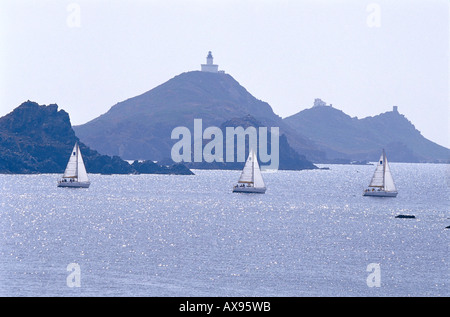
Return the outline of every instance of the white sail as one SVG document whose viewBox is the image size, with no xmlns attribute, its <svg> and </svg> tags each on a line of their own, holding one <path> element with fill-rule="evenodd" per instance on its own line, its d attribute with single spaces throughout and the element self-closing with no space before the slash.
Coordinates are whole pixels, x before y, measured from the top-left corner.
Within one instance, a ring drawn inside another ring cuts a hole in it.
<svg viewBox="0 0 450 317">
<path fill-rule="evenodd" d="M 257 188 L 261 188 L 265 187 L 265 186 L 260 169 L 257 159 L 256 155 L 253 151 L 253 157 L 254 155 L 253 162 L 254 162 L 253 167 L 253 177 L 254 187 Z"/>
<path fill-rule="evenodd" d="M 259 166 L 257 159 L 257 153 L 251 149 L 238 183 L 251 184 L 256 188 L 264 188 L 265 186 Z"/>
<path fill-rule="evenodd" d="M 253 179 L 253 165 L 254 159 L 253 150 L 250 150 L 250 152 L 248 158 L 246 162 L 243 170 L 239 179 L 238 183 L 246 183 L 251 184 L 254 182 Z"/>
<path fill-rule="evenodd" d="M 76 143 L 72 151 L 62 179 L 58 181 L 58 187 L 84 188 L 89 188 L 90 184 L 81 153 L 78 143 Z"/>
<path fill-rule="evenodd" d="M 79 148 L 78 143 L 76 143 L 72 151 L 67 165 L 64 173 L 63 178 L 70 178 L 75 179 L 79 182 L 87 182 L 89 181 L 80 149 Z"/>
<path fill-rule="evenodd" d="M 234 185 L 233 192 L 238 193 L 254 193 L 265 194 L 266 189 L 259 166 L 257 159 L 257 155 L 253 149 L 250 149 L 250 152 L 240 177 L 237 185 Z"/>
<path fill-rule="evenodd" d="M 78 145 L 76 144 L 75 144 L 70 156 L 69 160 L 64 173 L 63 178 L 76 178 L 77 176 L 77 149 Z"/>
<path fill-rule="evenodd" d="M 384 156 L 383 153 L 377 163 L 375 172 L 374 173 L 371 181 L 369 187 L 383 187 L 384 185 Z"/>
<path fill-rule="evenodd" d="M 84 162 L 82 157 L 81 152 L 78 145 L 77 146 L 77 171 L 78 181 L 81 182 L 87 182 L 89 181 L 87 173 L 85 167 Z"/>
<path fill-rule="evenodd" d="M 391 174 L 390 169 L 386 155 L 384 150 L 377 164 L 376 169 L 373 176 L 371 181 L 369 187 L 377 187 L 385 191 L 391 192 L 395 192 L 396 189 L 393 178 Z"/>
<path fill-rule="evenodd" d="M 385 163 L 384 189 L 386 191 L 396 191 L 396 189 L 394 181 L 391 174 L 388 162 L 386 156 L 385 158 Z"/>
</svg>

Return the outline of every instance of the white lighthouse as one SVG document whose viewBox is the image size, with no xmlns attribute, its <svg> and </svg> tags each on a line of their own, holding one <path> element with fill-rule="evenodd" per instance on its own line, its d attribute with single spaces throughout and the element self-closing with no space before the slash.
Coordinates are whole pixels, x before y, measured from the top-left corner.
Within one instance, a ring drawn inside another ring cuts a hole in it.
<svg viewBox="0 0 450 317">
<path fill-rule="evenodd" d="M 206 64 L 201 64 L 201 71 L 204 72 L 218 73 L 219 72 L 218 67 L 218 65 L 214 64 L 213 61 L 213 57 L 211 51 L 209 51 L 206 60 Z"/>
</svg>

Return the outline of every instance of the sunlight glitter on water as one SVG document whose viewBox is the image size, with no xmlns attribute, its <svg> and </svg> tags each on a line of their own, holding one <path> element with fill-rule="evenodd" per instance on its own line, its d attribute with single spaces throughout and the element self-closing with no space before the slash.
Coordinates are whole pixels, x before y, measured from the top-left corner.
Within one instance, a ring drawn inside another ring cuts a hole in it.
<svg viewBox="0 0 450 317">
<path fill-rule="evenodd" d="M 232 186 L 239 176 L 240 171 L 195 171 L 195 176 L 137 175 L 91 175 L 91 188 L 78 190 L 56 188 L 57 175 L 0 175 L 2 194 L 0 220 L 2 243 L 0 247 L 0 295 L 52 295 L 71 296 L 75 291 L 65 286 L 68 263 L 79 263 L 82 270 L 82 288 L 75 290 L 77 295 L 160 296 L 369 296 L 403 295 L 448 296 L 448 252 L 449 198 L 443 165 L 423 164 L 392 164 L 392 169 L 400 194 L 396 199 L 373 199 L 361 195 L 373 172 L 373 166 L 349 166 L 331 165 L 329 170 L 263 173 L 268 189 L 265 195 L 232 194 Z M 369 288 L 366 283 L 368 263 L 381 263 L 384 284 L 378 289 Z M 397 214 L 415 214 L 417 219 L 395 219 Z"/>
</svg>

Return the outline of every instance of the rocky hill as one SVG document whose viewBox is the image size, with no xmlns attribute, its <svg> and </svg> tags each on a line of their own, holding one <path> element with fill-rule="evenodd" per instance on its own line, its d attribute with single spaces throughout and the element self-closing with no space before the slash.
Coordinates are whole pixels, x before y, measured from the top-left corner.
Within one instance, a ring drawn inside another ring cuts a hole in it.
<svg viewBox="0 0 450 317">
<path fill-rule="evenodd" d="M 78 137 L 86 144 L 106 154 L 118 156 L 127 160 L 140 160 L 167 161 L 171 156 L 171 150 L 176 141 L 171 139 L 171 131 L 177 127 L 184 127 L 194 131 L 194 119 L 202 119 L 203 128 L 214 126 L 220 127 L 224 122 L 249 115 L 266 127 L 279 127 L 280 133 L 294 152 L 310 161 L 318 163 L 347 163 L 353 161 L 376 161 L 384 147 L 390 160 L 400 162 L 446 162 L 450 160 L 449 150 L 424 138 L 409 120 L 397 111 L 392 111 L 372 117 L 362 119 L 352 118 L 340 110 L 327 105 L 318 98 L 313 108 L 304 110 L 283 120 L 274 113 L 270 105 L 254 97 L 229 74 L 193 71 L 180 74 L 155 88 L 140 95 L 121 102 L 112 107 L 104 114 L 83 125 L 73 127 Z"/>
<path fill-rule="evenodd" d="M 175 141 L 171 139 L 171 133 L 174 128 L 181 126 L 186 127 L 193 131 L 194 119 L 202 119 L 203 127 L 214 126 L 220 126 L 224 121 L 249 115 L 253 117 L 266 127 L 279 127 L 281 133 L 285 134 L 290 144 L 297 152 L 310 158 L 324 157 L 324 153 L 319 151 L 314 143 L 304 138 L 289 126 L 285 124 L 279 116 L 275 114 L 269 104 L 255 98 L 229 74 L 194 71 L 181 74 L 145 93 L 116 104 L 108 112 L 85 124 L 74 127 L 76 134 L 82 141 L 105 154 L 116 155 L 128 160 L 141 159 L 149 159 L 158 161 L 170 157 L 171 149 Z"/>
<path fill-rule="evenodd" d="M 122 174 L 139 173 L 192 174 L 190 170 L 181 165 L 170 167 L 160 166 L 152 162 L 131 165 L 117 156 L 102 155 L 80 142 L 72 128 L 69 116 L 64 110 L 59 110 L 56 104 L 46 106 L 30 101 L 26 101 L 7 115 L 0 119 L 0 173 L 63 173 L 72 149 L 75 142 L 79 142 L 83 157 L 88 173 Z"/>
<path fill-rule="evenodd" d="M 378 159 L 382 148 L 385 149 L 390 161 L 397 162 L 450 162 L 450 150 L 435 143 L 425 138 L 405 116 L 399 113 L 396 107 L 389 111 L 376 116 L 360 119 L 349 116 L 342 111 L 331 106 L 317 105 L 309 109 L 304 110 L 283 120 L 303 135 L 311 139 L 322 150 L 326 153 L 327 161 L 374 161 Z"/>
</svg>

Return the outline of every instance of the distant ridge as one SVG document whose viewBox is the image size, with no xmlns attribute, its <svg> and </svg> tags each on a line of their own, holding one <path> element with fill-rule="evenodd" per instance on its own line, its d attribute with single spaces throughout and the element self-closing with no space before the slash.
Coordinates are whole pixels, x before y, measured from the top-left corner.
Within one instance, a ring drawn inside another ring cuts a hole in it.
<svg viewBox="0 0 450 317">
<path fill-rule="evenodd" d="M 450 162 L 450 150 L 425 138 L 405 116 L 399 113 L 397 107 L 393 107 L 393 111 L 389 111 L 375 116 L 361 119 L 350 117 L 342 111 L 331 106 L 317 105 L 284 119 L 287 124 L 312 141 L 322 150 L 326 153 L 327 161 L 349 161 L 354 160 L 365 161 L 374 161 L 378 159 L 380 151 L 383 147 L 388 154 L 391 162 Z"/>
<path fill-rule="evenodd" d="M 175 142 L 170 136 L 173 129 L 180 126 L 187 127 L 192 132 L 194 119 L 203 119 L 203 127 L 212 126 L 218 127 L 226 121 L 235 118 L 242 118 L 249 115 L 266 127 L 280 127 L 280 135 L 284 134 L 288 143 L 293 150 L 310 161 L 317 163 L 343 163 L 371 161 L 377 160 L 382 147 L 386 150 L 391 162 L 450 162 L 450 150 L 424 138 L 409 120 L 397 110 L 362 119 L 354 118 L 318 99 L 311 108 L 284 119 L 275 114 L 270 105 L 254 97 L 229 74 L 192 71 L 183 73 L 140 95 L 118 103 L 102 115 L 82 125 L 73 127 L 77 136 L 88 145 L 106 154 L 120 157 L 127 160 L 143 160 L 166 161 L 170 157 L 171 149 Z"/>
</svg>

